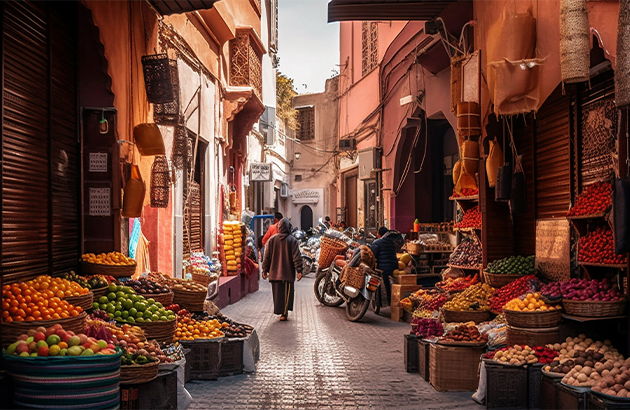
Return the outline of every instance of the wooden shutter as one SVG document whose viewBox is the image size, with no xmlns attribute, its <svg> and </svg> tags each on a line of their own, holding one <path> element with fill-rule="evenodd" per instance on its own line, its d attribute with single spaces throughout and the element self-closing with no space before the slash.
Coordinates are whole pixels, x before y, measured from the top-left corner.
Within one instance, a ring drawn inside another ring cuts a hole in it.
<svg viewBox="0 0 630 410">
<path fill-rule="evenodd" d="M 75 36 L 72 25 L 77 21 L 73 11 L 77 5 L 59 3 L 52 7 L 45 3 L 15 2 L 2 2 L 0 10 L 2 25 L 1 63 L 2 75 L 2 132 L 1 155 L 2 160 L 1 199 L 1 214 L 2 242 L 0 246 L 1 271 L 5 279 L 19 279 L 57 272 L 74 267 L 78 258 L 78 153 L 76 125 Z"/>
</svg>

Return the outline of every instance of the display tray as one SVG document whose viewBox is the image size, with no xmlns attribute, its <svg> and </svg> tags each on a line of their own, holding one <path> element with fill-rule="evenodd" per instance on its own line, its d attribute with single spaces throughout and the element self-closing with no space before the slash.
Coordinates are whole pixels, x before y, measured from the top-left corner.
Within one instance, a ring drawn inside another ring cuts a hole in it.
<svg viewBox="0 0 630 410">
<path fill-rule="evenodd" d="M 482 268 L 482 266 L 481 265 L 475 266 L 462 266 L 451 264 L 447 264 L 448 267 L 465 270 L 481 270 Z"/>
<path fill-rule="evenodd" d="M 479 196 L 477 195 L 472 195 L 470 196 L 451 196 L 450 195 L 449 200 L 470 201 L 477 201 L 479 200 Z"/>
<path fill-rule="evenodd" d="M 454 227 L 453 231 L 455 232 L 459 231 L 460 232 L 467 232 L 480 231 L 483 229 L 480 227 L 468 227 L 464 228 Z"/>
<path fill-rule="evenodd" d="M 625 298 L 620 301 L 578 301 L 566 299 L 562 301 L 565 312 L 570 315 L 588 317 L 606 317 L 623 315 L 626 301 Z"/>
<path fill-rule="evenodd" d="M 606 216 L 610 209 L 609 207 L 606 211 L 595 214 L 578 216 L 567 216 L 566 218 L 569 220 L 577 220 L 592 219 L 596 219 L 601 218 Z"/>
<path fill-rule="evenodd" d="M 442 340 L 438 340 L 438 344 L 446 346 L 450 346 L 469 347 L 481 347 L 485 346 L 488 342 L 472 342 L 454 341 Z"/>
<path fill-rule="evenodd" d="M 135 262 L 133 265 L 116 265 L 98 264 L 87 262 L 80 260 L 81 271 L 83 275 L 94 275 L 96 274 L 107 275 L 115 277 L 131 277 L 135 273 L 137 265 Z"/>
<path fill-rule="evenodd" d="M 542 369 L 542 374 L 548 377 L 556 379 L 560 379 L 564 377 L 566 375 L 562 373 L 549 372 Z"/>
<path fill-rule="evenodd" d="M 620 269 L 626 268 L 628 264 L 606 264 L 594 263 L 578 261 L 578 264 L 582 266 L 604 267 Z"/>
<path fill-rule="evenodd" d="M 590 392 L 591 391 L 591 387 L 587 387 L 573 386 L 565 383 L 561 381 L 560 384 L 561 384 L 566 387 L 577 392 L 582 393 Z"/>
<path fill-rule="evenodd" d="M 627 317 L 626 315 L 613 316 L 601 317 L 588 317 L 572 315 L 564 314 L 563 313 L 562 317 L 569 320 L 572 320 L 580 322 L 585 322 L 599 320 L 614 320 L 623 319 Z"/>
<path fill-rule="evenodd" d="M 210 339 L 204 339 L 200 338 L 192 340 L 178 340 L 179 343 L 184 344 L 204 343 L 211 342 L 220 342 L 224 340 L 226 336 L 220 336 L 222 337 L 218 337 Z M 241 339 L 243 338 L 238 338 Z"/>
<path fill-rule="evenodd" d="M 613 401 L 626 403 L 630 403 L 630 398 L 626 398 L 608 395 L 601 392 L 595 391 L 591 389 L 591 393 L 595 395 L 610 401 Z"/>
</svg>

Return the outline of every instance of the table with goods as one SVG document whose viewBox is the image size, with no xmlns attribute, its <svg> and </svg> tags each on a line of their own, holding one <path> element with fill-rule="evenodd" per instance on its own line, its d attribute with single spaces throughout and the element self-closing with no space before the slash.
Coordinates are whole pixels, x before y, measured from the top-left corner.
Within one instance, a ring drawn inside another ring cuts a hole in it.
<svg viewBox="0 0 630 410">
<path fill-rule="evenodd" d="M 207 287 L 194 281 L 174 278 L 157 272 L 133 279 L 136 262 L 117 252 L 104 254 L 84 254 L 81 259 L 82 275 L 70 271 L 55 277 L 44 275 L 21 282 L 5 283 L 2 288 L 2 323 L 0 337 L 3 347 L 3 364 L 13 386 L 10 399 L 13 405 L 21 407 L 56 406 L 60 408 L 161 408 L 186 407 L 191 399 L 183 384 L 186 378 L 216 378 L 254 370 L 255 361 L 253 352 L 245 352 L 247 362 L 244 367 L 244 345 L 251 350 L 258 349 L 256 331 L 250 326 L 237 323 L 215 312 L 215 317 L 203 312 Z M 207 355 L 208 344 L 213 345 L 216 355 Z M 209 377 L 206 366 L 217 370 Z"/>
</svg>

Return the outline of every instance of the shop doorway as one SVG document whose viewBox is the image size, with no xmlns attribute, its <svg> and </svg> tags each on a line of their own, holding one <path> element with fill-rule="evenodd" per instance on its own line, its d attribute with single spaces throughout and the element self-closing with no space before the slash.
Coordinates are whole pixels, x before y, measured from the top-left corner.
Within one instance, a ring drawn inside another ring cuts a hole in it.
<svg viewBox="0 0 630 410">
<path fill-rule="evenodd" d="M 300 214 L 300 228 L 305 231 L 313 227 L 313 212 L 311 207 L 307 205 L 301 209 Z"/>
<path fill-rule="evenodd" d="M 358 176 L 356 173 L 351 175 L 346 176 L 345 181 L 345 206 L 347 210 L 346 218 L 346 226 L 353 227 L 357 227 L 358 202 L 357 193 Z"/>
<path fill-rule="evenodd" d="M 378 204 L 377 199 L 378 195 L 377 182 L 376 180 L 367 180 L 364 185 L 366 210 L 365 215 L 365 220 L 364 224 L 367 231 L 376 231 L 378 227 Z"/>
</svg>

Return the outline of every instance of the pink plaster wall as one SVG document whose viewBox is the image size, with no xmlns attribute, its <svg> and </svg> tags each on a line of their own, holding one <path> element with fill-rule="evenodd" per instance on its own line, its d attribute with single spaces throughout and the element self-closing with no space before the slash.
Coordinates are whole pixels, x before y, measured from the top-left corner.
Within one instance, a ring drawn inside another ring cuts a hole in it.
<svg viewBox="0 0 630 410">
<path fill-rule="evenodd" d="M 153 208 L 149 206 L 145 206 L 143 210 L 142 225 L 142 232 L 150 243 L 149 247 L 151 270 L 161 272 L 172 276 L 173 256 L 173 228 L 172 224 L 173 220 L 172 215 L 172 194 L 167 208 Z"/>
</svg>

